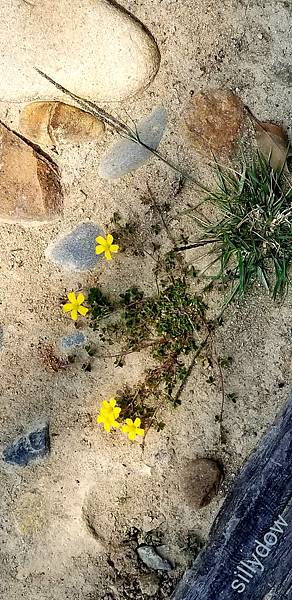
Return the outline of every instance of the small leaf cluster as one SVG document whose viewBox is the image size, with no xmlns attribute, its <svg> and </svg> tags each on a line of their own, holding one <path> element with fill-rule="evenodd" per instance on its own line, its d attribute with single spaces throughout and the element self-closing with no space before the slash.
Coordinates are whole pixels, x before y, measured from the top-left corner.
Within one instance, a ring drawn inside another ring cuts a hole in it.
<svg viewBox="0 0 292 600">
<path fill-rule="evenodd" d="M 130 352 L 137 351 L 148 348 L 157 365 L 146 372 L 144 380 L 133 389 L 126 387 L 117 397 L 122 410 L 125 402 L 126 416 L 131 418 L 132 414 L 139 415 L 143 422 L 153 418 L 154 413 L 159 397 L 164 397 L 173 402 L 172 394 L 174 389 L 184 378 L 187 372 L 185 361 L 185 356 L 198 349 L 208 326 L 206 319 L 206 313 L 207 307 L 201 298 L 192 292 L 186 276 L 182 276 L 163 286 L 160 292 L 150 297 L 145 296 L 143 291 L 134 286 L 123 292 L 115 302 L 111 303 L 105 299 L 101 291 L 97 289 L 89 297 L 89 304 L 94 300 L 93 325 L 96 329 L 102 317 L 108 315 L 110 310 L 118 312 L 117 319 L 101 328 L 104 341 L 108 339 L 112 341 L 114 337 L 122 346 L 120 354 L 115 362 L 116 366 L 123 366 L 124 357 Z"/>
</svg>

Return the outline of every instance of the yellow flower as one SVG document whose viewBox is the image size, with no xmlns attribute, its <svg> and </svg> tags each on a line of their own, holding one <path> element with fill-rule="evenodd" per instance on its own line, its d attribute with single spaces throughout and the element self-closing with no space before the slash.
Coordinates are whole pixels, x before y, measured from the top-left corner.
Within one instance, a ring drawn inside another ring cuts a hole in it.
<svg viewBox="0 0 292 600">
<path fill-rule="evenodd" d="M 99 236 L 96 239 L 97 244 L 96 249 L 96 254 L 98 255 L 104 253 L 105 253 L 105 258 L 108 260 L 112 260 L 112 253 L 117 253 L 119 249 L 119 245 L 113 244 L 113 237 L 111 234 L 107 234 L 106 238 Z"/>
<path fill-rule="evenodd" d="M 120 427 L 120 423 L 116 420 L 120 414 L 121 408 L 116 406 L 116 401 L 113 397 L 108 401 L 102 401 L 100 412 L 96 420 L 98 424 L 99 423 L 103 423 L 105 431 L 110 432 L 112 426 L 116 429 Z"/>
<path fill-rule="evenodd" d="M 78 313 L 84 316 L 86 315 L 89 309 L 83 306 L 82 305 L 85 300 L 84 294 L 80 293 L 76 298 L 76 294 L 74 292 L 70 292 L 68 293 L 68 297 L 69 303 L 64 304 L 63 307 L 63 311 L 66 312 L 71 312 L 71 318 L 76 321 Z"/>
<path fill-rule="evenodd" d="M 125 420 L 126 424 L 122 428 L 122 432 L 128 434 L 128 436 L 129 440 L 134 441 L 136 438 L 136 436 L 144 436 L 144 429 L 140 428 L 141 423 L 141 419 L 137 417 L 133 423 L 132 419 L 127 419 Z"/>
</svg>

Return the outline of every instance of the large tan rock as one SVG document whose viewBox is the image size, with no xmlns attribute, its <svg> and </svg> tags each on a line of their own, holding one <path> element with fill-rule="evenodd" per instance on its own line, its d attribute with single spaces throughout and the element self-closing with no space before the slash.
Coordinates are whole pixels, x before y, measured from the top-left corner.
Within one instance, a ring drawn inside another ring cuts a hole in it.
<svg viewBox="0 0 292 600">
<path fill-rule="evenodd" d="M 136 93 L 148 85 L 159 69 L 160 55 L 155 41 L 142 24 L 117 5 L 106 0 L 38 0 L 34 0 L 30 3 L 21 0 L 17 2 L 0 2 L 0 101 L 24 101 L 36 99 L 49 100 L 63 97 L 62 93 L 37 73 L 33 67 L 37 67 L 73 92 L 97 101 L 119 101 Z"/>
<path fill-rule="evenodd" d="M 21 223 L 32 222 L 46 222 L 58 217 L 62 213 L 63 203 L 63 198 L 57 166 L 11 131 L 0 122 L 0 221 Z"/>
<path fill-rule="evenodd" d="M 27 138 L 43 146 L 55 146 L 68 143 L 74 144 L 97 139 L 101 136 L 105 128 L 103 123 L 90 114 L 74 106 L 55 101 L 47 102 L 36 101 L 25 105 L 22 110 L 20 116 L 20 130 Z"/>
</svg>

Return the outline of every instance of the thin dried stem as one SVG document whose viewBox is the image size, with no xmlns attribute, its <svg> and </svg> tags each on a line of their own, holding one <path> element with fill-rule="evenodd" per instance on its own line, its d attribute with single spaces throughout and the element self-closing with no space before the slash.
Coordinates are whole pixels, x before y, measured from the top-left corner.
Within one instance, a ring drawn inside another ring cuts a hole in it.
<svg viewBox="0 0 292 600">
<path fill-rule="evenodd" d="M 50 82 L 58 89 L 73 99 L 87 112 L 91 114 L 98 119 L 101 120 L 120 135 L 144 148 L 173 170 L 181 175 L 183 178 L 191 181 L 201 189 L 204 189 L 202 185 L 191 175 L 189 173 L 185 173 L 181 168 L 170 160 L 162 156 L 158 151 L 142 141 L 137 130 L 135 131 L 120 120 L 101 108 L 93 102 L 83 98 L 72 92 L 66 88 L 39 69 L 36 66 L 35 69 L 39 74 Z"/>
</svg>

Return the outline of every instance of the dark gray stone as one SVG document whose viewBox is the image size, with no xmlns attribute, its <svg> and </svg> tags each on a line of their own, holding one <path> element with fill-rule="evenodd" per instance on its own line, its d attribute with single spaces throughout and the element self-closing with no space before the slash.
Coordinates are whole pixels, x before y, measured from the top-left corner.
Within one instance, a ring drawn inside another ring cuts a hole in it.
<svg viewBox="0 0 292 600">
<path fill-rule="evenodd" d="M 155 570 L 168 571 L 172 571 L 172 565 L 165 559 L 161 557 L 153 546 L 140 545 L 137 550 L 139 557 L 146 566 L 151 569 Z"/>
<path fill-rule="evenodd" d="M 82 332 L 75 332 L 67 335 L 62 338 L 61 337 L 60 343 L 61 349 L 64 351 L 69 351 L 77 349 L 84 346 L 86 343 L 87 338 L 86 337 Z"/>
<path fill-rule="evenodd" d="M 45 423 L 14 442 L 3 451 L 3 457 L 6 462 L 16 464 L 21 466 L 25 466 L 32 461 L 45 456 L 49 453 L 50 449 L 49 424 Z"/>
<path fill-rule="evenodd" d="M 136 143 L 129 140 L 121 140 L 116 143 L 114 143 L 105 156 L 101 160 L 99 170 L 100 176 L 104 178 L 113 179 L 121 177 L 137 169 L 147 160 L 152 156 L 151 151 Z M 155 108 L 151 115 L 137 124 L 137 131 L 141 140 L 149 147 L 156 150 L 164 133 L 167 121 L 167 113 L 163 106 Z"/>
<path fill-rule="evenodd" d="M 291 600 L 292 596 L 292 460 L 292 397 L 282 414 L 270 429 L 255 452 L 251 456 L 236 479 L 211 530 L 208 546 L 185 576 L 174 595 L 173 600 L 234 600 L 239 597 L 245 600 Z"/>
<path fill-rule="evenodd" d="M 97 256 L 95 251 L 96 245 L 96 237 L 100 235 L 104 236 L 105 232 L 102 228 L 91 222 L 80 224 L 68 234 L 54 242 L 48 247 L 47 252 L 48 258 L 61 267 L 68 270 L 79 271 L 85 271 L 93 269 L 102 258 L 101 254 Z"/>
</svg>

